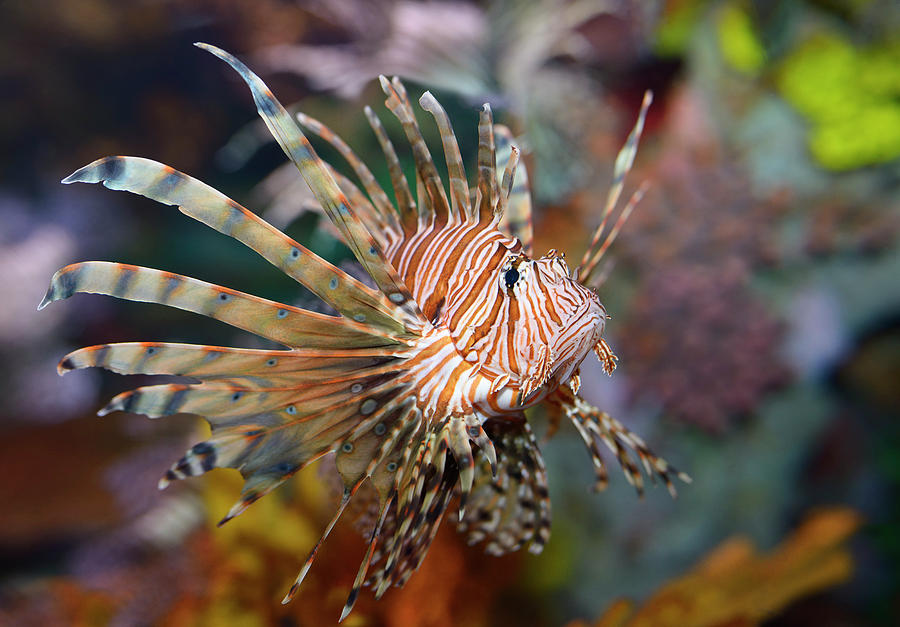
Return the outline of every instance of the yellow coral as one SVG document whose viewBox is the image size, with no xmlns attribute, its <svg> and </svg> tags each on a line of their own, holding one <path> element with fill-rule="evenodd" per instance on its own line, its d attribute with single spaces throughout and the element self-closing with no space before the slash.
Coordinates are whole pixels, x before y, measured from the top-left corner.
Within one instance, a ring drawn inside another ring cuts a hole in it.
<svg viewBox="0 0 900 627">
<path fill-rule="evenodd" d="M 818 34 L 801 45 L 785 60 L 778 74 L 778 88 L 787 100 L 811 121 L 809 142 L 812 155 L 823 167 L 834 170 L 847 170 L 863 166 L 887 162 L 900 156 L 900 104 L 896 101 L 900 91 L 900 45 L 895 43 L 882 48 L 858 49 L 836 34 Z"/>
<path fill-rule="evenodd" d="M 751 17 L 741 3 L 732 2 L 722 7 L 717 16 L 717 34 L 720 48 L 726 63 L 734 69 L 746 75 L 755 76 L 762 70 L 766 60 L 766 55 L 764 47 L 758 36 Z"/>
</svg>

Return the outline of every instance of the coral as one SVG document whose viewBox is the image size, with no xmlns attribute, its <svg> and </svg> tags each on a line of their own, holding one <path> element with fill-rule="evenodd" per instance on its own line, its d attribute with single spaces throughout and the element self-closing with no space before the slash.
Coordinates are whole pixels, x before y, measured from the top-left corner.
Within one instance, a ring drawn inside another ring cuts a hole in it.
<svg viewBox="0 0 900 627">
<path fill-rule="evenodd" d="M 652 625 L 658 627 L 683 627 L 719 625 L 755 625 L 776 615 L 793 601 L 847 581 L 853 573 L 854 564 L 846 544 L 861 523 L 861 517 L 850 508 L 833 508 L 814 513 L 777 547 L 765 555 L 759 555 L 747 538 L 735 537 L 718 546 L 688 573 L 667 583 L 640 605 L 624 599 L 617 601 L 593 623 L 594 627 L 635 627 Z M 568 627 L 587 627 L 587 622 L 573 622 Z"/>
<path fill-rule="evenodd" d="M 766 392 L 788 379 L 787 372 L 778 357 L 782 328 L 766 307 L 746 290 L 747 275 L 739 263 L 715 267 L 684 264 L 657 271 L 643 283 L 628 317 L 621 326 L 620 352 L 627 369 L 633 394 L 657 396 L 671 416 L 716 432 L 724 431 L 732 417 L 752 413 Z"/>
<path fill-rule="evenodd" d="M 868 165 L 890 162 L 900 156 L 900 41 L 874 46 L 858 47 L 840 35 L 828 31 L 815 34 L 795 48 L 782 62 L 777 78 L 778 88 L 785 98 L 811 122 L 809 148 L 814 158 L 824 167 L 836 171 L 850 170 Z"/>
</svg>

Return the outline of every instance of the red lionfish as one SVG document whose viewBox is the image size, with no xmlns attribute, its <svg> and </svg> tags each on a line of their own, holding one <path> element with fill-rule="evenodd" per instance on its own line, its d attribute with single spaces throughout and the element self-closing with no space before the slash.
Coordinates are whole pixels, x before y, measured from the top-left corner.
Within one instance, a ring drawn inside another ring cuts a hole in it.
<svg viewBox="0 0 900 627">
<path fill-rule="evenodd" d="M 603 444 L 615 454 L 628 481 L 640 492 L 644 481 L 633 450 L 649 477 L 659 476 L 673 494 L 672 476 L 690 480 L 649 451 L 642 439 L 578 396 L 580 363 L 592 350 L 610 375 L 617 359 L 601 335 L 608 315 L 592 287 L 599 282 L 598 262 L 644 190 L 635 193 L 605 237 L 601 238 L 633 161 L 650 98 L 646 96 L 636 124 L 619 155 L 602 221 L 574 274 L 557 251 L 532 259 L 531 198 L 524 169 L 516 177 L 519 152 L 507 128 L 494 124 L 487 103 L 478 117 L 477 186 L 470 190 L 456 139 L 445 111 L 428 91 L 418 100 L 439 128 L 449 176 L 445 190 L 401 81 L 380 77 L 388 109 L 400 120 L 415 160 L 415 199 L 387 134 L 371 108 L 364 111 L 388 162 L 396 209 L 367 167 L 343 141 L 321 123 L 301 114 L 298 122 L 334 146 L 353 169 L 366 193 L 318 157 L 305 135 L 264 83 L 241 62 L 215 46 L 196 44 L 231 65 L 249 86 L 261 118 L 305 179 L 322 208 L 378 289 L 373 289 L 329 263 L 220 192 L 171 167 L 144 158 L 116 156 L 97 160 L 61 181 L 99 183 L 157 200 L 242 242 L 333 307 L 339 316 L 320 314 L 173 273 L 125 264 L 93 261 L 73 264 L 58 270 L 40 307 L 82 291 L 157 303 L 207 315 L 285 346 L 288 350 L 262 350 L 157 342 L 131 342 L 90 346 L 73 352 L 61 360 L 59 371 L 98 366 L 120 373 L 181 375 L 201 382 L 145 386 L 116 396 L 99 414 L 120 410 L 156 417 L 183 412 L 201 415 L 211 424 L 211 439 L 193 446 L 166 472 L 159 486 L 220 467 L 238 468 L 246 481 L 239 499 L 219 524 L 225 523 L 313 461 L 332 451 L 344 491 L 337 511 L 283 601 L 292 599 L 321 545 L 360 486 L 368 479 L 378 494 L 378 512 L 366 551 L 341 617 L 348 615 L 363 584 L 372 585 L 378 599 L 390 584 L 402 586 L 421 563 L 453 496 L 459 497 L 459 528 L 473 544 L 485 540 L 489 554 L 502 554 L 527 545 L 538 554 L 550 535 L 550 507 L 544 462 L 523 410 L 542 402 L 549 411 L 553 431 L 564 416 L 572 421 L 591 452 L 598 490 L 608 482 L 600 451 Z"/>
</svg>

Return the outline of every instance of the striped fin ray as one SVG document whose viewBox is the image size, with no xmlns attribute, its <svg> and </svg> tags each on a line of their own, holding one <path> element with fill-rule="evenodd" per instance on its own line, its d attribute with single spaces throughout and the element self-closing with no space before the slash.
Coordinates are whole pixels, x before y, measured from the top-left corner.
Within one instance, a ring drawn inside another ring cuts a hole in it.
<svg viewBox="0 0 900 627">
<path fill-rule="evenodd" d="M 535 439 L 525 420 L 519 423 L 502 424 L 490 420 L 488 424 L 488 432 L 497 449 L 497 471 L 493 478 L 490 472 L 490 460 L 482 456 L 469 506 L 457 529 L 467 535 L 469 544 L 486 541 L 486 553 L 500 555 L 517 550 L 528 543 L 531 553 L 540 553 L 550 536 L 551 514 L 545 467 Z"/>
<path fill-rule="evenodd" d="M 360 323 L 342 318 L 312 312 L 177 274 L 143 267 L 118 263 L 93 261 L 72 264 L 57 271 L 39 308 L 81 292 L 103 294 L 134 301 L 159 303 L 208 316 L 268 339 L 290 346 L 313 348 L 340 348 L 397 346 L 403 344 L 392 336 Z"/>
<path fill-rule="evenodd" d="M 338 622 L 342 622 L 352 610 L 361 589 L 365 583 L 367 574 L 375 553 L 381 533 L 395 500 L 395 494 L 391 493 L 387 497 L 381 507 L 376 523 L 372 529 L 364 558 L 358 570 L 357 574 L 351 587 L 351 591 L 343 608 Z"/>
<path fill-rule="evenodd" d="M 645 482 L 640 468 L 630 453 L 636 455 L 644 471 L 652 481 L 660 479 L 674 498 L 678 495 L 672 479 L 677 478 L 686 483 L 691 483 L 691 478 L 654 454 L 640 437 L 629 430 L 618 421 L 573 394 L 566 388 L 561 386 L 549 400 L 552 408 L 563 412 L 573 423 L 587 446 L 592 458 L 596 474 L 595 490 L 603 490 L 607 486 L 608 476 L 600 451 L 602 445 L 614 454 L 628 482 L 642 495 Z"/>
<path fill-rule="evenodd" d="M 404 87 L 396 76 L 391 82 L 385 76 L 379 76 L 381 86 L 387 98 L 386 106 L 400 121 L 412 149 L 418 179 L 424 186 L 425 194 L 421 197 L 428 200 L 426 204 L 419 203 L 420 218 L 428 222 L 433 219 L 440 224 L 447 223 L 450 216 L 450 208 L 443 185 L 428 148 L 423 138 Z"/>
<path fill-rule="evenodd" d="M 176 394 L 189 387 L 182 398 L 179 410 L 203 414 L 212 427 L 212 437 L 188 450 L 184 457 L 171 467 L 160 482 L 161 489 L 171 481 L 201 474 L 215 467 L 239 468 L 246 481 L 239 499 L 222 520 L 221 525 L 239 514 L 294 473 L 329 451 L 346 451 L 344 441 L 361 417 L 371 413 L 373 406 L 389 406 L 394 418 L 409 409 L 409 386 L 402 381 L 402 368 L 391 368 L 379 376 L 365 369 L 339 383 L 298 385 L 291 390 L 276 390 L 268 397 L 265 390 L 239 390 L 239 396 L 233 396 L 235 389 L 220 381 L 191 386 L 153 386 L 134 391 L 142 396 L 159 392 L 159 397 L 151 400 L 158 403 L 166 403 L 165 388 Z M 129 410 L 144 411 L 142 397 Z M 366 476 L 357 476 L 351 485 L 357 487 Z M 190 394 L 201 394 L 192 407 Z M 242 410 L 239 405 L 249 399 L 250 406 Z"/>
<path fill-rule="evenodd" d="M 271 411 L 285 409 L 287 417 L 296 415 L 295 421 L 326 411 L 331 403 L 353 385 L 372 389 L 384 376 L 377 368 L 359 373 L 348 373 L 343 381 L 330 382 L 326 385 L 318 384 L 311 377 L 299 377 L 288 385 L 280 385 L 264 380 L 250 381 L 241 373 L 234 379 L 206 381 L 202 383 L 172 383 L 140 387 L 117 395 L 99 412 L 101 416 L 120 410 L 155 418 L 182 413 L 195 414 L 206 417 L 210 423 L 232 423 L 235 419 L 244 418 Z M 301 409 L 296 409 L 296 404 L 302 404 Z M 285 408 L 295 406 L 291 412 Z"/>
<path fill-rule="evenodd" d="M 398 209 L 401 224 L 405 234 L 410 235 L 416 232 L 418 225 L 418 210 L 407 180 L 402 170 L 398 156 L 380 120 L 370 106 L 365 106 L 364 111 L 368 121 L 375 134 L 387 162 Z"/>
<path fill-rule="evenodd" d="M 375 370 L 399 360 L 390 348 L 329 350 L 313 349 L 265 350 L 160 342 L 126 342 L 91 346 L 76 350 L 62 359 L 59 365 L 60 375 L 78 368 L 101 367 L 120 374 L 137 374 L 189 376 L 202 381 L 227 380 L 248 385 L 282 386 L 305 381 L 316 382 L 344 377 L 349 373 Z"/>
<path fill-rule="evenodd" d="M 615 240 L 618 234 L 636 206 L 641 200 L 649 187 L 649 183 L 644 181 L 632 195 L 611 229 L 590 262 L 586 267 L 586 273 L 583 277 L 585 285 L 598 289 L 609 275 L 608 264 L 598 271 L 598 264 L 609 247 Z"/>
<path fill-rule="evenodd" d="M 385 570 L 385 577 L 379 584 L 377 580 L 377 571 L 373 583 L 377 596 L 379 590 L 383 593 L 390 584 L 401 588 L 422 563 L 452 500 L 455 477 L 452 473 L 444 472 L 428 478 L 423 485 L 424 497 L 416 517 L 420 521 L 409 530 L 402 546 L 401 555 L 391 571 Z"/>
<path fill-rule="evenodd" d="M 363 583 L 374 586 L 376 597 L 381 596 L 391 584 L 401 586 L 421 563 L 455 492 L 454 487 L 460 478 L 460 468 L 474 465 L 471 461 L 474 457 L 472 443 L 481 449 L 486 459 L 496 460 L 494 448 L 475 415 L 447 418 L 428 427 L 421 421 L 403 423 L 403 428 L 412 433 L 402 451 L 395 447 L 391 455 L 383 458 L 379 469 L 372 476 L 383 502 L 376 528 L 379 532 L 371 536 L 366 555 L 348 599 L 345 614 L 352 606 Z M 371 566 L 373 574 L 366 580 L 366 573 Z M 393 475 L 385 475 L 384 470 L 393 471 Z M 469 491 L 465 484 L 461 489 Z"/>
<path fill-rule="evenodd" d="M 347 317 L 368 322 L 395 333 L 404 334 L 408 327 L 414 327 L 417 321 L 378 292 L 373 290 L 315 254 L 225 195 L 206 184 L 166 165 L 145 158 L 114 156 L 100 159 L 78 170 L 62 181 L 67 184 L 77 182 L 102 183 L 109 189 L 132 192 L 168 205 L 175 205 L 183 213 L 245 244 L 282 271 L 302 284 Z"/>
<path fill-rule="evenodd" d="M 336 449 L 335 463 L 344 483 L 344 496 L 338 511 L 309 555 L 300 572 L 281 603 L 287 603 L 293 598 L 311 567 L 320 546 L 329 533 L 349 499 L 367 478 L 371 478 L 381 502 L 378 520 L 369 541 L 368 547 L 339 620 L 343 620 L 352 609 L 379 543 L 383 541 L 382 526 L 396 506 L 397 487 L 407 468 L 406 463 L 411 446 L 400 446 L 410 435 L 421 431 L 422 417 L 413 395 L 402 395 L 368 413 L 373 419 L 367 424 L 359 424 L 347 435 Z"/>
<path fill-rule="evenodd" d="M 436 425 L 434 429 L 428 430 L 419 441 L 411 471 L 405 474 L 392 524 L 382 532 L 384 541 L 381 549 L 373 558 L 374 571 L 369 581 L 374 589 L 376 598 L 380 598 L 391 584 L 401 586 L 407 575 L 419 565 L 429 547 L 435 531 L 442 519 L 453 493 L 453 486 L 457 480 L 455 465 L 446 466 L 448 452 L 444 441 L 439 434 L 444 425 Z M 437 467 L 442 467 L 442 472 L 437 472 Z"/>
<path fill-rule="evenodd" d="M 298 112 L 295 117 L 301 124 L 330 144 L 338 151 L 351 167 L 371 200 L 372 209 L 376 212 L 382 229 L 390 229 L 396 232 L 400 230 L 397 214 L 387 195 L 377 182 L 373 174 L 366 165 L 346 143 L 343 139 L 332 130 L 321 122 L 305 114 Z M 359 205 L 353 205 L 358 211 Z"/>
<path fill-rule="evenodd" d="M 532 212 L 532 204 L 530 186 L 527 171 L 523 164 L 513 170 L 508 183 L 501 183 L 501 190 L 506 199 L 506 209 L 498 227 L 501 231 L 518 239 L 522 243 L 523 251 L 526 255 L 531 255 L 533 239 Z M 497 171 L 505 173 L 516 148 L 513 136 L 509 128 L 503 125 L 498 124 L 493 126 L 496 145 L 497 165 Z"/>
<path fill-rule="evenodd" d="M 492 112 L 489 104 L 485 103 L 480 111 L 478 129 L 477 173 L 476 206 L 480 221 L 484 223 L 491 223 L 495 218 L 502 217 L 502 207 L 499 200 L 499 186 L 496 171 L 496 155 Z"/>
<path fill-rule="evenodd" d="M 316 154 L 308 140 L 286 110 L 275 98 L 264 82 L 235 57 L 217 47 L 198 42 L 197 46 L 213 54 L 229 64 L 242 78 L 250 89 L 259 114 L 287 156 L 295 163 L 325 212 L 340 231 L 354 255 L 379 287 L 393 303 L 404 309 L 417 320 L 424 321 L 406 286 L 393 267 L 383 251 L 356 215 L 348 200 Z"/>
<path fill-rule="evenodd" d="M 357 211 L 357 216 L 379 246 L 385 249 L 392 242 L 402 237 L 401 231 L 395 229 L 383 219 L 367 196 L 360 190 L 354 182 L 336 170 L 330 164 L 322 163 L 334 178 L 339 187 Z M 334 224 L 328 221 L 329 229 L 338 240 L 344 241 L 343 235 Z M 317 211 L 321 212 L 321 207 L 317 207 Z"/>
<path fill-rule="evenodd" d="M 265 412 L 284 409 L 287 416 L 298 416 L 287 421 L 295 421 L 327 410 L 337 397 L 352 393 L 351 387 L 370 391 L 370 398 L 378 398 L 381 385 L 397 376 L 398 366 L 389 362 L 380 367 L 357 370 L 347 369 L 323 383 L 315 377 L 315 373 L 297 373 L 287 382 L 273 378 L 255 377 L 239 371 L 226 378 L 207 380 L 199 384 L 165 384 L 140 387 L 117 395 L 99 414 L 103 415 L 119 410 L 142 414 L 152 418 L 179 413 L 193 413 L 207 418 L 210 423 L 232 423 L 233 419 L 251 416 Z M 353 404 L 348 398 L 344 404 Z M 294 404 L 294 410 L 286 410 Z"/>
<path fill-rule="evenodd" d="M 465 220 L 476 221 L 477 217 L 469 203 L 469 192 L 466 175 L 457 139 L 453 131 L 448 115 L 444 109 L 430 92 L 426 91 L 420 98 L 419 102 L 422 108 L 433 115 L 439 129 L 448 170 L 451 201 L 451 215 L 458 220 Z"/>
<path fill-rule="evenodd" d="M 402 394 L 386 402 L 379 411 L 368 411 L 369 415 L 376 415 L 379 421 L 370 427 L 362 439 L 345 435 L 336 447 L 335 463 L 344 483 L 344 494 L 339 508 L 317 543 L 312 549 L 299 573 L 282 602 L 287 603 L 293 598 L 313 564 L 319 548 L 331 530 L 352 496 L 366 479 L 371 476 L 382 500 L 380 517 L 382 522 L 388 510 L 394 504 L 394 485 L 400 470 L 397 445 L 413 426 L 420 423 L 420 415 L 411 396 Z M 351 608 L 359 589 L 358 585 L 363 579 L 376 544 L 380 537 L 376 534 L 371 541 L 357 577 L 358 582 L 347 603 Z M 388 485 L 392 486 L 387 491 L 383 489 Z"/>
<path fill-rule="evenodd" d="M 601 241 L 607 223 L 622 193 L 625 178 L 633 165 L 648 109 L 652 101 L 652 92 L 647 91 L 644 96 L 638 118 L 625 143 L 616 158 L 612 182 L 599 226 L 595 230 L 576 272 L 584 284 L 589 284 L 600 260 L 608 247 L 614 240 L 625 221 L 644 193 L 645 187 L 641 186 L 628 203 L 610 233 Z"/>
</svg>

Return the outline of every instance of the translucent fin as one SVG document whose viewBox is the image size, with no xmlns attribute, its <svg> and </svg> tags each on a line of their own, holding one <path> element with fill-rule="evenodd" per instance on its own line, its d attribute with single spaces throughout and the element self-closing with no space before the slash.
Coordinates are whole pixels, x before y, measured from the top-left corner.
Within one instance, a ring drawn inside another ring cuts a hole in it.
<svg viewBox="0 0 900 627">
<path fill-rule="evenodd" d="M 112 402 L 122 408 L 151 415 L 187 411 L 205 416 L 212 427 L 212 438 L 194 447 L 166 473 L 162 483 L 200 474 L 216 467 L 237 467 L 247 481 L 241 498 L 222 522 L 236 515 L 270 488 L 271 484 L 300 469 L 327 452 L 338 449 L 361 415 L 366 415 L 372 406 L 403 405 L 409 388 L 402 382 L 402 368 L 380 375 L 362 372 L 344 382 L 305 385 L 273 390 L 241 390 L 216 382 L 189 386 L 177 385 L 145 387 L 118 397 Z M 202 461 L 196 461 L 202 451 Z"/>
<path fill-rule="evenodd" d="M 319 121 L 303 113 L 297 113 L 296 117 L 301 124 L 333 146 L 344 158 L 354 171 L 369 196 L 382 228 L 396 231 L 400 230 L 397 214 L 387 195 L 377 182 L 373 174 L 365 164 L 346 143 L 342 138 L 329 128 Z"/>
<path fill-rule="evenodd" d="M 340 189 L 347 197 L 357 211 L 357 215 L 363 224 L 382 249 L 387 247 L 390 243 L 402 237 L 402 231 L 396 230 L 383 220 L 371 202 L 362 192 L 355 183 L 337 171 L 330 164 L 325 164 L 326 168 L 338 184 Z M 342 233 L 329 221 L 324 221 L 337 239 L 344 242 Z M 322 213 L 321 208 L 316 206 L 317 212 Z"/>
<path fill-rule="evenodd" d="M 402 226 L 405 234 L 409 235 L 416 232 L 418 224 L 418 211 L 416 203 L 412 196 L 407 179 L 403 173 L 397 154 L 380 120 L 370 107 L 366 106 L 364 111 L 371 127 L 375 133 L 384 154 L 388 166 Z"/>
<path fill-rule="evenodd" d="M 643 193 L 643 188 L 636 193 L 626 207 L 611 233 L 601 243 L 601 238 L 608 220 L 619 200 L 624 184 L 624 180 L 633 165 L 648 108 L 652 102 L 652 92 L 647 91 L 644 96 L 638 118 L 623 147 L 617 156 L 614 168 L 613 179 L 602 215 L 601 223 L 594 232 L 588 247 L 576 272 L 583 283 L 588 284 L 602 255 L 615 238 L 620 228 Z"/>
<path fill-rule="evenodd" d="M 523 251 L 527 256 L 532 254 L 533 233 L 532 218 L 532 203 L 530 186 L 527 171 L 523 164 L 519 163 L 515 169 L 508 182 L 501 182 L 501 189 L 506 198 L 506 209 L 498 227 L 501 231 L 519 239 L 523 247 Z M 497 166 L 498 173 L 503 172 L 505 181 L 505 173 L 511 161 L 515 144 L 511 131 L 505 125 L 494 125 L 494 135 L 496 144 Z"/>
</svg>

